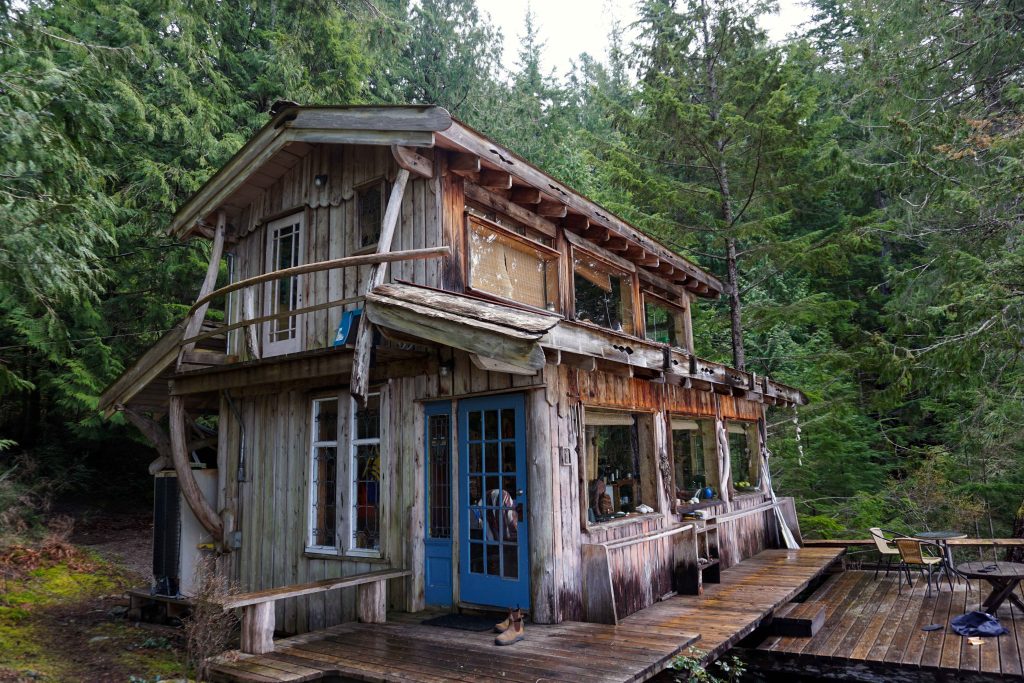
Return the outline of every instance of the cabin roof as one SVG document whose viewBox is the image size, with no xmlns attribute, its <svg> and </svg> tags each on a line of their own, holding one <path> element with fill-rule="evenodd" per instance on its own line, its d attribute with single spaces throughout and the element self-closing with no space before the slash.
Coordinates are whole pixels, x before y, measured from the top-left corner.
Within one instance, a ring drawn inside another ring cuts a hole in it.
<svg viewBox="0 0 1024 683">
<path fill-rule="evenodd" d="M 625 241 L 625 257 L 646 269 L 652 276 L 707 298 L 717 298 L 726 288 L 720 280 L 650 236 L 451 115 L 441 107 L 426 105 L 398 106 L 296 106 L 283 109 L 262 128 L 176 212 L 168 231 L 181 239 L 194 234 L 210 236 L 213 230 L 207 221 L 216 210 L 240 211 L 258 194 L 294 167 L 314 144 L 361 144 L 443 149 L 475 159 L 481 172 L 508 174 L 509 188 L 530 188 L 539 191 L 540 203 L 565 206 L 561 222 L 565 229 L 595 242 Z"/>
</svg>

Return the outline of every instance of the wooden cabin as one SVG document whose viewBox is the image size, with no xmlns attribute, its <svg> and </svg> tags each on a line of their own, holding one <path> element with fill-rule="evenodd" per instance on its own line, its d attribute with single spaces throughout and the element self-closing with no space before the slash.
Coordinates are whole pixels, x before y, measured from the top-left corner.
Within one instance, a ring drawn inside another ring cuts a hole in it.
<svg viewBox="0 0 1024 683">
<path fill-rule="evenodd" d="M 791 500 L 774 498 L 766 472 L 765 409 L 806 403 L 801 391 L 694 355 L 694 308 L 724 293 L 719 279 L 436 106 L 288 107 L 281 110 L 177 212 L 168 230 L 174 238 L 211 240 L 211 265 L 192 311 L 106 390 L 100 403 L 107 416 L 122 410 L 161 453 L 150 469 L 176 483 L 183 510 L 200 524 L 222 570 L 247 593 L 231 604 L 249 609 L 242 649 L 267 651 L 270 630 L 293 635 L 353 620 L 384 621 L 386 613 L 524 607 L 534 623 L 591 622 L 614 624 L 674 594 L 696 594 L 724 570 L 798 535 Z M 180 521 L 171 513 L 157 522 L 157 534 Z M 229 283 L 216 287 L 225 260 Z"/>
</svg>

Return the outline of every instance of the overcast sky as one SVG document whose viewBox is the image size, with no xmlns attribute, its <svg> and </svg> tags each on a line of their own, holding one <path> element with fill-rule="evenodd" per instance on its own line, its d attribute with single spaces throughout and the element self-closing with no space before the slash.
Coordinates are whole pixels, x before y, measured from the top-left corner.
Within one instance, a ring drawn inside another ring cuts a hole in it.
<svg viewBox="0 0 1024 683">
<path fill-rule="evenodd" d="M 605 61 L 607 38 L 614 18 L 625 26 L 636 20 L 635 0 L 501 0 L 477 0 L 477 6 L 490 15 L 493 23 L 501 29 L 505 39 L 505 66 L 511 69 L 515 66 L 518 49 L 517 40 L 521 36 L 526 9 L 530 5 L 536 15 L 545 47 L 543 55 L 545 70 L 554 69 L 557 76 L 562 76 L 569 70 L 570 62 L 583 51 Z M 779 0 L 780 13 L 764 20 L 764 24 L 773 40 L 780 40 L 809 18 L 811 11 L 799 0 Z"/>
</svg>

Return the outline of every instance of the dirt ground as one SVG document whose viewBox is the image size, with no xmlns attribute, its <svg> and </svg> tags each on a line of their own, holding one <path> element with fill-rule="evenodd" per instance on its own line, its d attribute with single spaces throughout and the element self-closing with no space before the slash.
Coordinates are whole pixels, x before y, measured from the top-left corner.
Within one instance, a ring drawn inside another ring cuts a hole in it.
<svg viewBox="0 0 1024 683">
<path fill-rule="evenodd" d="M 125 618 L 128 602 L 123 593 L 128 588 L 149 586 L 151 521 L 149 513 L 111 515 L 79 512 L 70 546 L 53 557 L 35 561 L 23 571 L 9 571 L 7 580 L 0 579 L 0 682 L 22 681 L 112 683 L 150 683 L 178 678 L 184 673 L 183 635 L 180 628 L 132 622 Z"/>
</svg>

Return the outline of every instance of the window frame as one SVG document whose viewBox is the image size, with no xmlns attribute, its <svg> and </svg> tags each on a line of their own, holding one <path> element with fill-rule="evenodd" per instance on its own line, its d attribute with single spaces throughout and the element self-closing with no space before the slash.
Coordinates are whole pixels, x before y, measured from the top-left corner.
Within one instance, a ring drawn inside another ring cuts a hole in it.
<svg viewBox="0 0 1024 683">
<path fill-rule="evenodd" d="M 465 275 L 465 290 L 477 296 L 539 312 L 549 315 L 563 316 L 562 269 L 561 253 L 556 249 L 535 240 L 526 235 L 521 235 L 501 225 L 466 210 L 463 215 L 464 249 L 463 268 Z M 549 257 L 555 268 L 554 278 L 556 289 L 552 298 L 556 310 L 551 310 L 489 292 L 472 286 L 472 226 L 473 222 L 500 235 Z"/>
<path fill-rule="evenodd" d="M 647 308 L 648 302 L 668 310 L 672 318 L 672 322 L 675 328 L 676 344 L 666 344 L 671 348 L 679 349 L 691 354 L 693 350 L 688 344 L 688 340 L 693 336 L 687 334 L 687 328 L 690 324 L 689 319 L 689 311 L 686 306 L 672 301 L 648 289 L 641 289 L 641 303 L 644 323 L 643 328 L 643 338 L 650 342 L 659 344 L 663 343 L 650 338 L 647 327 Z"/>
<path fill-rule="evenodd" d="M 348 439 L 348 445 L 345 471 L 347 483 L 346 489 L 349 502 L 344 506 L 345 514 L 340 525 L 343 529 L 344 541 L 342 548 L 345 555 L 350 557 L 381 558 L 384 545 L 385 511 L 384 499 L 386 467 L 384 461 L 383 434 L 382 426 L 385 412 L 383 392 L 378 388 L 367 392 L 367 398 L 377 395 L 379 402 L 378 428 L 376 437 L 360 439 L 356 437 L 357 432 L 356 423 L 358 408 L 358 400 L 349 394 Z M 378 449 L 379 467 L 377 512 L 378 520 L 378 547 L 374 549 L 354 547 L 354 533 L 358 502 L 357 482 L 354 475 L 358 446 L 376 445 Z"/>
<path fill-rule="evenodd" d="M 570 271 L 568 279 L 570 283 L 571 313 L 571 320 L 584 325 L 591 325 L 599 329 L 639 339 L 647 340 L 643 334 L 645 321 L 642 309 L 643 302 L 640 291 L 638 275 L 635 271 L 630 271 L 613 263 L 596 252 L 588 249 L 570 245 L 568 267 Z M 629 278 L 630 285 L 629 290 L 632 303 L 632 323 L 633 331 L 617 330 L 592 322 L 581 320 L 578 315 L 575 282 L 576 275 L 575 266 L 578 254 L 583 254 L 588 259 L 599 262 L 613 272 Z"/>
<path fill-rule="evenodd" d="M 341 555 L 340 535 L 342 531 L 339 516 L 341 498 L 339 485 L 343 471 L 340 449 L 345 434 L 342 402 L 338 394 L 313 396 L 310 400 L 310 439 L 307 457 L 306 477 L 307 485 L 307 516 L 305 546 L 305 553 L 325 555 Z M 335 537 L 333 545 L 322 545 L 315 542 L 316 515 L 315 498 L 317 492 L 314 483 L 316 479 L 316 448 L 330 447 L 332 443 L 335 450 Z M 337 409 L 336 435 L 334 440 L 321 440 L 316 438 L 316 409 L 318 403 L 335 401 Z"/>
<path fill-rule="evenodd" d="M 597 405 L 588 406 L 584 404 L 582 412 L 581 431 L 583 444 L 580 466 L 580 490 L 579 494 L 581 527 L 584 532 L 596 531 L 606 528 L 638 521 L 649 517 L 663 515 L 656 495 L 654 501 L 642 500 L 638 502 L 655 509 L 651 513 L 631 513 L 624 516 L 603 521 L 590 521 L 588 512 L 591 506 L 590 495 L 590 473 L 587 469 L 589 461 L 587 430 L 588 426 L 587 415 L 588 411 L 592 414 L 616 414 L 630 417 L 633 421 L 631 428 L 635 433 L 639 471 L 636 475 L 633 491 L 634 498 L 640 496 L 651 487 L 645 487 L 643 481 L 644 460 L 647 459 L 646 468 L 652 472 L 657 466 L 657 456 L 652 444 L 645 445 L 643 420 L 657 419 L 657 413 L 643 411 L 618 409 Z"/>
<path fill-rule="evenodd" d="M 729 442 L 729 461 L 730 483 L 731 492 L 736 496 L 753 495 L 758 495 L 762 493 L 762 479 L 759 438 L 757 434 L 757 422 L 748 420 L 724 419 L 727 438 L 733 434 L 743 434 L 746 440 L 748 453 L 747 474 L 743 480 L 748 480 L 756 491 L 737 489 L 736 484 L 737 480 L 733 469 L 734 455 L 732 446 Z M 757 476 L 752 478 L 750 475 L 756 472 Z"/>
<path fill-rule="evenodd" d="M 377 250 L 379 245 L 379 236 L 382 229 L 389 199 L 389 183 L 387 178 L 382 175 L 365 181 L 353 187 L 354 213 L 355 221 L 354 240 L 352 255 L 371 253 Z M 363 244 L 363 225 L 361 219 L 361 201 L 360 196 L 365 190 L 379 184 L 381 192 L 380 223 L 378 230 L 378 239 L 370 244 Z"/>
<path fill-rule="evenodd" d="M 306 227 L 309 223 L 306 209 L 301 209 L 264 222 L 265 237 L 264 244 L 264 274 L 270 274 L 280 269 L 274 268 L 274 252 L 275 232 L 283 227 L 297 225 L 298 238 L 293 267 L 303 265 L 305 261 Z M 273 356 L 296 352 L 302 350 L 303 340 L 303 317 L 300 313 L 288 316 L 294 320 L 294 336 L 289 339 L 273 341 L 274 325 L 288 318 L 267 321 L 261 325 L 262 356 Z M 275 288 L 283 277 L 264 283 L 262 308 L 264 315 L 273 315 L 281 311 L 274 311 Z M 291 311 L 300 310 L 303 306 L 303 286 L 306 280 L 300 275 L 290 276 L 295 292 L 295 304 Z"/>
</svg>

